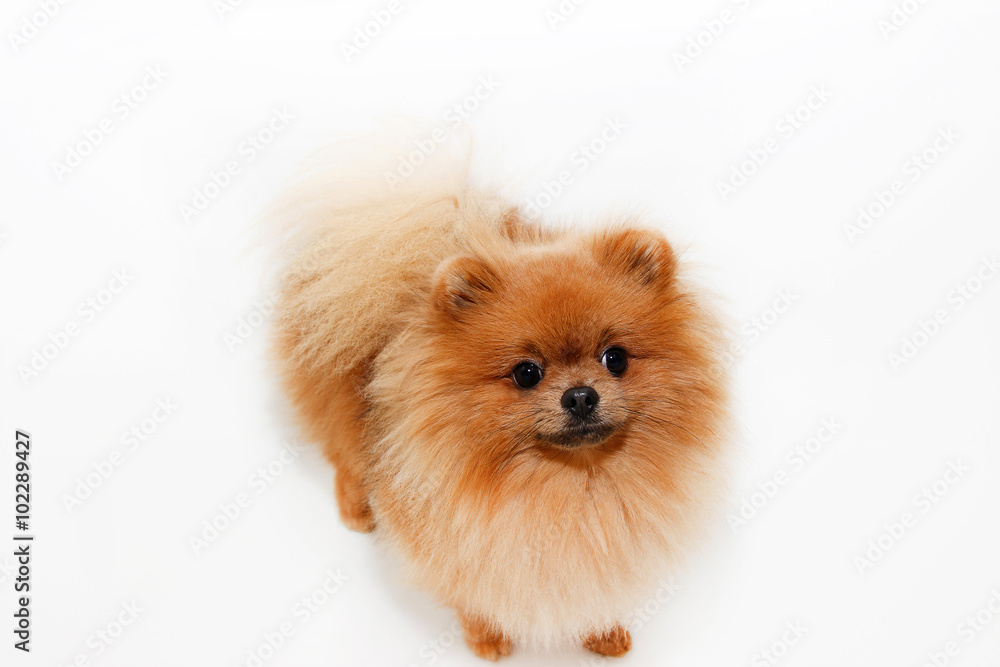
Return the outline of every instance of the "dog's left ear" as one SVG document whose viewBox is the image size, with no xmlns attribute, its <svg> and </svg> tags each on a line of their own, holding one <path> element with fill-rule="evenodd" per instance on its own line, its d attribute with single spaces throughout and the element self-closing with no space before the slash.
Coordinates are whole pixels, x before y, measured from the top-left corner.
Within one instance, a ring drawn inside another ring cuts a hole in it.
<svg viewBox="0 0 1000 667">
<path fill-rule="evenodd" d="M 670 245 L 662 235 L 654 231 L 639 229 L 611 229 L 598 234 L 593 240 L 593 252 L 600 263 L 634 278 L 644 285 L 666 285 L 674 276 L 677 269 L 676 257 Z"/>
<path fill-rule="evenodd" d="M 439 266 L 433 279 L 434 285 L 432 298 L 437 310 L 457 318 L 464 310 L 480 305 L 488 300 L 500 283 L 498 276 L 483 260 L 469 256 L 456 256 L 445 261 Z"/>
</svg>

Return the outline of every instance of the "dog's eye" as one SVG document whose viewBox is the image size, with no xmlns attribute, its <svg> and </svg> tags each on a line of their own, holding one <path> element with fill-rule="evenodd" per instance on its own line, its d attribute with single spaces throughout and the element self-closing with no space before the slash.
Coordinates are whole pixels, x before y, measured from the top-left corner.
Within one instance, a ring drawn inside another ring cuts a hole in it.
<svg viewBox="0 0 1000 667">
<path fill-rule="evenodd" d="M 522 388 L 530 388 L 536 386 L 541 380 L 543 376 L 543 370 L 539 365 L 533 362 L 527 361 L 518 364 L 513 370 L 511 375 L 513 380 L 516 385 Z"/>
<path fill-rule="evenodd" d="M 609 347 L 603 353 L 601 357 L 601 363 L 609 372 L 615 375 L 620 375 L 625 371 L 628 365 L 628 355 L 625 349 L 618 347 Z"/>
</svg>

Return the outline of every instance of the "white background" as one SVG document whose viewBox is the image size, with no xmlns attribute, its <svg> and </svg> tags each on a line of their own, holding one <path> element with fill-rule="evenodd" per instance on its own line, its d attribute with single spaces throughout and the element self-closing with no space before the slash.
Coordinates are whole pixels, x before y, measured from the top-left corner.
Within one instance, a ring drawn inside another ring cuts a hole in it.
<svg viewBox="0 0 1000 667">
<path fill-rule="evenodd" d="M 347 531 L 336 518 L 331 471 L 311 448 L 280 465 L 281 447 L 297 437 L 266 361 L 266 323 L 231 343 L 269 294 L 262 263 L 248 248 L 250 223 L 306 156 L 330 141 L 387 117 L 412 116 L 440 123 L 453 105 L 471 99 L 467 121 L 498 163 L 534 197 L 611 118 L 628 125 L 545 212 L 592 220 L 609 207 L 646 205 L 724 299 L 740 345 L 734 366 L 743 455 L 731 507 L 750 518 L 736 529 L 724 525 L 665 606 L 652 595 L 624 665 L 766 665 L 769 646 L 787 666 L 947 664 L 974 667 L 1000 664 L 1000 607 L 1000 373 L 1000 279 L 983 263 L 1000 254 L 996 185 L 1000 172 L 1000 9 L 986 0 L 907 2 L 898 29 L 879 28 L 895 11 L 891 0 L 653 2 L 589 0 L 562 18 L 553 2 L 407 2 L 350 62 L 342 50 L 386 3 L 248 0 L 227 12 L 209 0 L 150 3 L 79 0 L 43 12 L 39 1 L 11 0 L 0 10 L 0 320 L 3 541 L 12 544 L 14 430 L 27 430 L 33 437 L 33 652 L 13 651 L 12 547 L 0 551 L 0 665 L 243 665 L 286 620 L 294 631 L 265 665 L 473 665 L 477 661 L 452 632 L 453 615 L 393 581 L 371 538 Z M 190 540 L 242 493 L 251 503 L 197 555 Z M 245 139 L 266 127 L 276 108 L 295 116 L 251 161 L 239 151 Z M 231 159 L 241 168 L 197 216 L 180 212 Z M 519 650 L 510 665 L 581 665 L 601 661 L 577 648 L 554 658 Z M 303 621 L 293 605 L 322 586 L 329 570 L 347 580 Z M 839 426 L 804 466 L 793 460 L 826 418 Z M 143 610 L 108 646 L 97 639 L 133 601 Z M 727 198 L 719 192 L 736 168 L 753 173 Z M 484 75 L 500 83 L 485 99 L 469 98 Z M 66 502 L 89 477 L 98 487 L 70 509 Z M 89 153 L 66 175 L 56 166 L 75 150 Z M 164 398 L 179 406 L 160 423 L 149 420 Z M 859 206 L 881 213 L 855 234 Z M 270 463 L 280 473 L 262 486 L 253 474 Z M 103 292 L 122 269 L 130 277 L 119 293 Z M 130 450 L 122 434 L 145 427 L 144 439 Z M 96 146 L 87 145 L 104 118 L 112 125 Z M 92 475 L 120 450 L 108 478 Z M 148 67 L 165 73 L 139 91 Z M 806 629 L 800 638 L 785 633 L 788 622 Z M 798 129 L 778 124 L 798 112 Z M 965 472 L 942 482 L 952 464 Z M 783 293 L 792 305 L 770 310 Z M 135 102 L 125 118 L 122 94 Z"/>
</svg>

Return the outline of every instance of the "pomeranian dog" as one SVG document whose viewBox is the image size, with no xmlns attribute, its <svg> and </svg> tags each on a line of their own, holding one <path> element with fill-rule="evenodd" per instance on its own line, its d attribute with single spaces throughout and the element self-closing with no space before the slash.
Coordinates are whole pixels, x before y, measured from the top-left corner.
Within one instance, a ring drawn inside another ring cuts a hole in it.
<svg viewBox="0 0 1000 667">
<path fill-rule="evenodd" d="M 471 186 L 465 176 L 428 185 L 390 188 L 381 178 L 364 188 L 336 180 L 351 178 L 343 174 L 306 180 L 279 205 L 279 213 L 290 223 L 294 249 L 281 286 L 275 347 L 287 390 L 306 436 L 319 444 L 335 469 L 335 494 L 342 520 L 352 530 L 375 533 L 402 564 L 407 579 L 458 613 L 468 646 L 479 656 L 493 660 L 509 654 L 515 644 L 550 646 L 574 643 L 608 657 L 629 651 L 631 613 L 690 548 L 719 497 L 726 443 L 727 404 L 720 328 L 698 292 L 683 280 L 675 251 L 660 232 L 628 217 L 588 231 L 551 227 L 529 220 L 515 204 Z"/>
</svg>

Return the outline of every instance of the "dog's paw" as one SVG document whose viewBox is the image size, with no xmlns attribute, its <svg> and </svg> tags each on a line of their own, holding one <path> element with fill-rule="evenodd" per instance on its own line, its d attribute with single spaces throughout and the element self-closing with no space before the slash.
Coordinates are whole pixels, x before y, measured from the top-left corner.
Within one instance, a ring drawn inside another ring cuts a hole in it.
<svg viewBox="0 0 1000 667">
<path fill-rule="evenodd" d="M 589 650 L 598 654 L 610 657 L 620 657 L 629 651 L 631 647 L 631 636 L 627 629 L 619 625 L 607 632 L 597 633 L 591 635 L 584 640 L 584 647 Z"/>
<path fill-rule="evenodd" d="M 341 520 L 348 528 L 357 532 L 366 533 L 372 532 L 375 527 L 374 515 L 365 488 L 358 482 L 357 478 L 344 471 L 338 470 L 335 488 L 335 494 Z"/>
<path fill-rule="evenodd" d="M 375 522 L 372 510 L 369 506 L 347 506 L 340 504 L 340 517 L 343 523 L 351 530 L 362 533 L 369 533 L 373 531 L 375 527 Z"/>
<path fill-rule="evenodd" d="M 510 655 L 512 648 L 512 644 L 506 636 L 492 628 L 480 618 L 473 616 L 462 614 L 460 620 L 463 629 L 466 642 L 469 647 L 478 657 L 495 662 L 501 657 Z"/>
<path fill-rule="evenodd" d="M 477 641 L 473 641 L 467 638 L 466 642 L 469 647 L 478 657 L 492 661 L 497 661 L 500 657 L 509 656 L 512 648 L 510 641 L 501 637 Z"/>
</svg>

